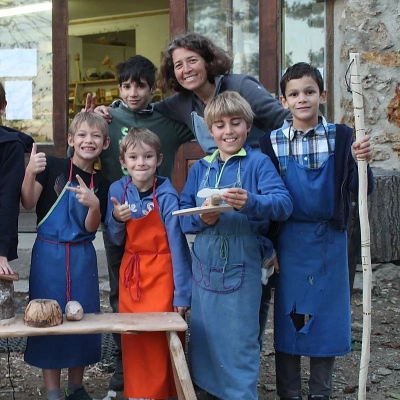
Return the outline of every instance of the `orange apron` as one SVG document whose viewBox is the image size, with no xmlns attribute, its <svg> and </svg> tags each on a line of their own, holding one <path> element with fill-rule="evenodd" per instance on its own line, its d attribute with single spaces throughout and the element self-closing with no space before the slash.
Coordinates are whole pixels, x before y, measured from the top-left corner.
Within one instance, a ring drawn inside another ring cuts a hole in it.
<svg viewBox="0 0 400 400">
<path fill-rule="evenodd" d="M 174 287 L 171 255 L 166 231 L 159 214 L 154 181 L 153 192 L 154 209 L 142 218 L 129 220 L 126 224 L 126 239 L 125 250 L 120 267 L 119 290 L 119 312 L 158 312 L 173 311 L 173 299 Z M 122 354 L 124 381 L 124 397 L 139 398 L 164 399 L 176 396 L 176 392 L 166 336 L 165 332 L 149 332 L 135 335 L 121 335 L 122 343 Z M 122 201 L 125 202 L 126 187 Z"/>
</svg>

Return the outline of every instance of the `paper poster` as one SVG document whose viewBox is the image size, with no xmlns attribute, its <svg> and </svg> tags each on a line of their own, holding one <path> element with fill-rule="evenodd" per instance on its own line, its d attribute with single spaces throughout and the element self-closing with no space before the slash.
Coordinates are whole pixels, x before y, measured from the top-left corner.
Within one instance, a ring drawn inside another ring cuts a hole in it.
<svg viewBox="0 0 400 400">
<path fill-rule="evenodd" d="M 5 87 L 6 97 L 7 103 L 5 115 L 7 120 L 17 120 L 32 119 L 32 108 L 33 104 L 32 99 L 32 81 L 5 81 Z"/>
<path fill-rule="evenodd" d="M 0 77 L 35 77 L 37 74 L 37 49 L 0 49 Z"/>
</svg>

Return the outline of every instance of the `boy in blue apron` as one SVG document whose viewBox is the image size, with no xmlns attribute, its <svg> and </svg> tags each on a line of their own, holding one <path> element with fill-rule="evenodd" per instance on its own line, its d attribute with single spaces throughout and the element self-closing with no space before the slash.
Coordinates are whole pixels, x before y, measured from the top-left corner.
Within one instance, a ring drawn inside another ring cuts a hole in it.
<svg viewBox="0 0 400 400">
<path fill-rule="evenodd" d="M 274 334 L 277 392 L 281 399 L 301 400 L 300 356 L 310 356 L 309 399 L 328 399 L 332 392 L 332 375 L 335 357 L 347 354 L 351 348 L 351 328 L 347 254 L 347 238 L 346 229 L 349 212 L 349 201 L 350 191 L 357 193 L 358 185 L 357 158 L 371 159 L 372 153 L 368 134 L 359 142 L 353 142 L 351 129 L 344 125 L 329 124 L 319 114 L 319 105 L 325 103 L 326 97 L 320 72 L 306 63 L 299 63 L 287 69 L 281 80 L 282 104 L 292 112 L 293 119 L 285 121 L 281 129 L 274 131 L 260 141 L 261 148 L 275 163 L 293 199 L 293 213 L 287 221 L 281 224 L 277 240 L 277 251 L 280 269 L 276 282 L 274 306 Z M 373 182 L 372 171 L 368 170 L 368 192 L 372 192 Z"/>
<path fill-rule="evenodd" d="M 106 210 L 109 181 L 98 171 L 94 170 L 94 164 L 102 150 L 106 149 L 109 143 L 107 122 L 101 117 L 92 112 L 83 112 L 76 115 L 69 128 L 68 144 L 75 149 L 72 159 L 64 159 L 46 156 L 43 152 L 37 153 L 35 144 L 26 170 L 22 188 L 22 204 L 27 210 L 36 206 L 38 224 L 37 235 L 32 253 L 29 287 L 29 299 L 55 299 L 64 311 L 67 301 L 74 300 L 81 304 L 85 313 L 100 312 L 99 289 L 96 253 L 92 242 Z M 61 368 L 68 368 L 68 387 L 65 393 L 65 400 L 91 400 L 82 384 L 85 366 L 98 362 L 101 358 L 101 335 L 62 335 L 29 337 L 24 356 L 26 363 L 42 369 L 48 400 L 62 400 L 60 385 Z"/>
<path fill-rule="evenodd" d="M 271 220 L 282 221 L 288 218 L 292 211 L 292 202 L 289 194 L 270 159 L 260 152 L 252 150 L 245 142 L 252 123 L 254 114 L 248 102 L 236 92 L 225 91 L 211 100 L 205 110 L 205 121 L 218 148 L 214 153 L 198 161 L 192 166 L 180 199 L 180 207 L 184 209 L 209 204 L 197 193 L 202 189 L 223 189 L 222 200 L 234 208 L 231 212 L 214 212 L 180 217 L 183 232 L 196 234 L 192 250 L 192 276 L 193 282 L 190 324 L 189 365 L 191 376 L 196 385 L 220 399 L 239 399 L 254 400 L 258 398 L 257 387 L 260 360 L 259 329 L 259 309 L 262 292 L 261 280 L 263 259 L 271 258 L 273 251 L 272 243 L 265 235 L 268 231 Z"/>
</svg>

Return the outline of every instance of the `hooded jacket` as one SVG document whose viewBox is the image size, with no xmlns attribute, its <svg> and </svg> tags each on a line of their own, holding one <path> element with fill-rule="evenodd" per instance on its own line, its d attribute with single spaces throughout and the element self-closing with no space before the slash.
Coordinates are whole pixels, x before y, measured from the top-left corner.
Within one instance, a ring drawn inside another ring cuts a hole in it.
<svg viewBox="0 0 400 400">
<path fill-rule="evenodd" d="M 18 219 L 20 207 L 21 186 L 24 178 L 25 168 L 25 158 L 24 153 L 31 152 L 33 140 L 30 136 L 26 134 L 5 126 L 0 126 L 0 256 L 4 256 L 9 261 L 17 258 L 18 232 Z"/>
</svg>

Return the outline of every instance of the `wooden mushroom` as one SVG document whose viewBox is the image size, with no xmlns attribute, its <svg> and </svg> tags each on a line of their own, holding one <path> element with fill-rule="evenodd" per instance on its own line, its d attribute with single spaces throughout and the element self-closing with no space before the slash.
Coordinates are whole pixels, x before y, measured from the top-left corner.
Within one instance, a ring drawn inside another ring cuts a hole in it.
<svg viewBox="0 0 400 400">
<path fill-rule="evenodd" d="M 217 206 L 221 204 L 222 200 L 221 195 L 219 194 L 214 194 L 210 196 L 210 205 Z"/>
<path fill-rule="evenodd" d="M 50 327 L 54 326 L 61 325 L 63 321 L 63 317 L 62 313 L 61 308 L 56 300 L 46 299 L 36 299 L 30 301 L 25 310 L 24 317 L 24 323 L 29 326 L 41 328 L 42 327 Z"/>
<path fill-rule="evenodd" d="M 70 301 L 66 304 L 65 311 L 65 312 L 67 320 L 72 321 L 78 321 L 82 319 L 84 313 L 82 305 L 77 301 Z"/>
</svg>

